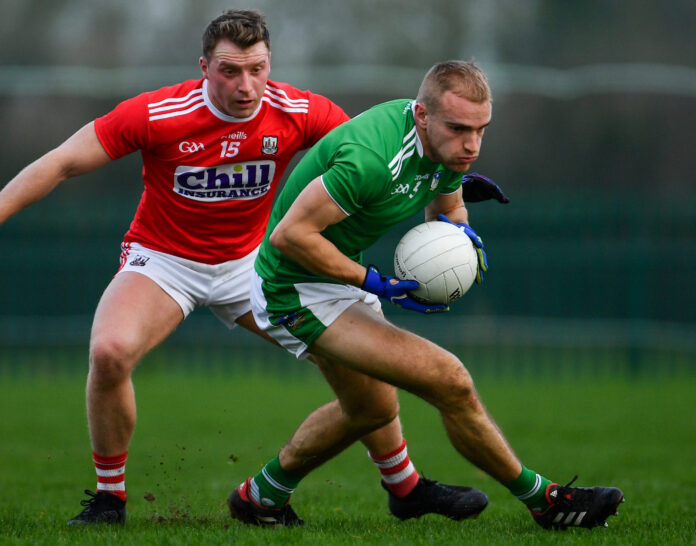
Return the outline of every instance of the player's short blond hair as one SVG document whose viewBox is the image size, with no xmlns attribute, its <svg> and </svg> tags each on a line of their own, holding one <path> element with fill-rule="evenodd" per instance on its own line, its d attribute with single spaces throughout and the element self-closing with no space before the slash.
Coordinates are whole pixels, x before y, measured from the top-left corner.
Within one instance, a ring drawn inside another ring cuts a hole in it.
<svg viewBox="0 0 696 546">
<path fill-rule="evenodd" d="M 228 10 L 209 23 L 202 36 L 203 55 L 209 60 L 211 55 L 217 44 L 222 39 L 227 39 L 241 48 L 247 48 L 263 40 L 270 52 L 270 34 L 263 14 L 256 10 Z"/>
<path fill-rule="evenodd" d="M 420 86 L 416 100 L 425 105 L 426 109 L 432 112 L 438 110 L 440 97 L 447 91 L 476 103 L 492 102 L 491 91 L 485 74 L 475 63 L 456 60 L 452 60 L 436 64 L 427 72 Z"/>
</svg>

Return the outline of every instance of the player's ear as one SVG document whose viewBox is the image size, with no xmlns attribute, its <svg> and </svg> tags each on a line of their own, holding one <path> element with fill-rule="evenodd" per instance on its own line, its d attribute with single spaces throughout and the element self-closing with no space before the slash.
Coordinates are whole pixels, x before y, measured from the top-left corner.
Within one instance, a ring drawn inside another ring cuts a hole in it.
<svg viewBox="0 0 696 546">
<path fill-rule="evenodd" d="M 427 125 L 427 110 L 425 105 L 419 102 L 416 102 L 414 110 L 414 119 L 419 129 L 425 129 Z"/>
<path fill-rule="evenodd" d="M 204 55 L 199 58 L 199 65 L 201 69 L 203 75 L 207 78 L 208 76 L 208 62 Z"/>
</svg>

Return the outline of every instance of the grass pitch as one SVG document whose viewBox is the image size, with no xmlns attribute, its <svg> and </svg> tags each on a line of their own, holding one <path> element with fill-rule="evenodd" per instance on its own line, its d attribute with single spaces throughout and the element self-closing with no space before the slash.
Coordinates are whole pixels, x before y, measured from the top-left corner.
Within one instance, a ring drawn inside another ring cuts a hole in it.
<svg viewBox="0 0 696 546">
<path fill-rule="evenodd" d="M 578 474 L 577 485 L 615 485 L 622 488 L 627 499 L 607 529 L 548 532 L 536 526 L 522 505 L 502 487 L 460 458 L 449 444 L 435 410 L 408 394 L 401 394 L 402 417 L 412 459 L 421 473 L 443 482 L 471 485 L 487 492 L 491 503 L 478 520 L 454 522 L 433 515 L 402 523 L 389 515 L 378 475 L 361 445 L 354 446 L 306 478 L 293 496 L 293 506 L 306 522 L 305 528 L 272 530 L 246 527 L 228 517 L 224 501 L 234 487 L 273 456 L 306 414 L 332 396 L 310 364 L 289 361 L 286 368 L 261 369 L 248 362 L 246 371 L 221 369 L 169 370 L 153 361 L 145 363 L 134 375 L 139 416 L 127 466 L 128 522 L 124 528 L 67 529 L 65 521 L 79 512 L 83 489 L 96 487 L 84 415 L 84 374 L 79 372 L 24 372 L 0 370 L 0 543 L 7 544 L 460 544 L 696 544 L 696 435 L 694 373 L 687 370 L 668 376 L 653 374 L 635 377 L 593 373 L 580 378 L 561 375 L 480 374 L 477 389 L 525 465 L 563 483 Z"/>
</svg>

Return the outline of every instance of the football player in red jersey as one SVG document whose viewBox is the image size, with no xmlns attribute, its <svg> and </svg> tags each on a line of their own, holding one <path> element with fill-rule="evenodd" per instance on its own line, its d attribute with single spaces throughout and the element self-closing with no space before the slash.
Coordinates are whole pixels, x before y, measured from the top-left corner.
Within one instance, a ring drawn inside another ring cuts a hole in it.
<svg viewBox="0 0 696 546">
<path fill-rule="evenodd" d="M 342 109 L 324 97 L 268 79 L 270 68 L 270 39 L 263 15 L 253 10 L 230 10 L 211 22 L 203 34 L 202 78 L 138 95 L 119 104 L 113 111 L 85 125 L 66 141 L 22 170 L 0 193 L 0 224 L 22 209 L 39 200 L 64 180 L 92 171 L 131 152 L 140 151 L 143 162 L 144 193 L 122 245 L 121 266 L 103 294 L 96 309 L 91 334 L 86 399 L 90 436 L 98 483 L 96 493 L 86 491 L 91 498 L 82 502 L 86 509 L 67 523 L 74 525 L 125 522 L 125 467 L 128 447 L 135 427 L 136 403 L 130 374 L 145 354 L 168 337 L 196 306 L 207 306 L 229 329 L 238 324 L 268 339 L 257 327 L 249 308 L 249 285 L 253 264 L 269 218 L 273 194 L 289 161 L 296 153 L 313 145 L 334 127 L 349 119 Z M 432 511 L 458 520 L 479 513 L 488 502 L 482 493 L 466 488 L 455 488 L 420 478 L 409 458 L 397 416 L 391 422 L 363 439 L 388 491 L 392 510 L 398 517 L 415 517 Z M 291 525 L 302 521 L 285 511 L 270 523 Z M 331 412 L 315 411 L 316 419 Z M 257 521 L 270 522 L 265 516 Z"/>
</svg>

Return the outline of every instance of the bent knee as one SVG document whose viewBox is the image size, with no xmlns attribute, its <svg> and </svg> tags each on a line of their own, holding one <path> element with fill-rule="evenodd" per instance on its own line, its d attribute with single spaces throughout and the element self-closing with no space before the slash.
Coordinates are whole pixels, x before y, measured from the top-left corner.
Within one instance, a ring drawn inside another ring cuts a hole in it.
<svg viewBox="0 0 696 546">
<path fill-rule="evenodd" d="M 379 407 L 376 412 L 373 413 L 373 420 L 372 425 L 379 428 L 388 424 L 398 417 L 400 409 L 397 401 L 395 403 L 387 406 Z"/>
<path fill-rule="evenodd" d="M 366 403 L 352 408 L 346 413 L 354 424 L 358 424 L 362 428 L 371 430 L 379 428 L 386 425 L 395 419 L 399 413 L 399 402 L 395 399 L 393 400 L 367 401 Z"/>
<path fill-rule="evenodd" d="M 445 392 L 447 397 L 456 400 L 464 400 L 468 401 L 477 396 L 476 395 L 473 379 L 467 369 L 462 365 L 452 373 L 447 382 L 447 387 Z"/>
<path fill-rule="evenodd" d="M 468 371 L 461 362 L 452 355 L 442 368 L 435 385 L 433 385 L 429 396 L 435 405 L 441 408 L 453 406 L 461 406 L 463 403 L 468 405 L 475 404 L 478 398 L 474 384 L 473 379 Z"/>
<path fill-rule="evenodd" d="M 126 340 L 117 336 L 101 336 L 99 339 L 91 339 L 89 357 L 90 373 L 94 378 L 106 383 L 117 382 L 129 377 L 138 360 L 138 355 L 132 344 Z"/>
</svg>

